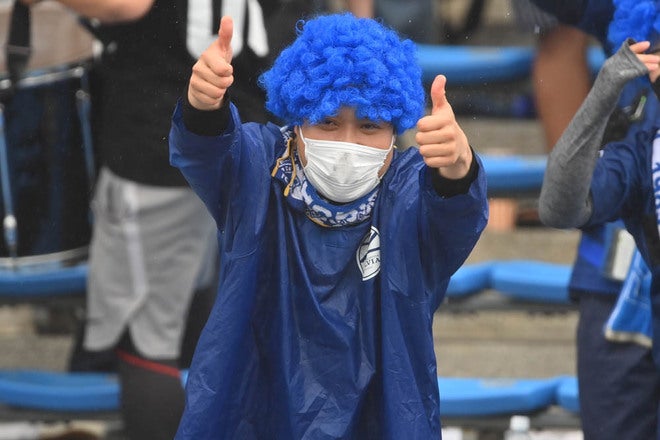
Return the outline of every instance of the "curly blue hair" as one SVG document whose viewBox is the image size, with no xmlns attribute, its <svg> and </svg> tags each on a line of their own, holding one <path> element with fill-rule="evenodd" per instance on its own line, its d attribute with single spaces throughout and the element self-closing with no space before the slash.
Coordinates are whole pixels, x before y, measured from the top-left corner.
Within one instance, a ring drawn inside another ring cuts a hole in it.
<svg viewBox="0 0 660 440">
<path fill-rule="evenodd" d="M 647 40 L 651 42 L 652 46 L 656 46 L 660 41 L 660 2 L 657 0 L 612 0 L 615 7 L 613 18 L 608 29 L 608 40 L 612 45 L 615 50 L 628 38 L 632 38 L 636 41 L 643 41 Z"/>
<path fill-rule="evenodd" d="M 259 83 L 267 93 L 266 109 L 287 123 L 297 125 L 307 122 L 312 124 L 320 122 L 327 117 L 336 115 L 342 106 L 355 108 L 357 117 L 391 123 L 398 134 L 414 126 L 424 112 L 425 98 L 421 77 L 421 69 L 416 58 L 416 47 L 412 41 L 400 39 L 397 33 L 372 19 L 358 18 L 348 13 L 319 16 L 311 20 L 298 22 L 296 40 L 277 57 L 271 69 L 260 76 Z"/>
</svg>

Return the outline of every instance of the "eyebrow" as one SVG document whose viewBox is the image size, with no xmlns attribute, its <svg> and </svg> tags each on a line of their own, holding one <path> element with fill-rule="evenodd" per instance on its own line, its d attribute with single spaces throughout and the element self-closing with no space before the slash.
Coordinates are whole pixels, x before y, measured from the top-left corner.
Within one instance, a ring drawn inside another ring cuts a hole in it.
<svg viewBox="0 0 660 440">
<path fill-rule="evenodd" d="M 369 123 L 380 124 L 393 125 L 392 123 L 387 121 L 381 120 L 374 120 L 366 118 L 357 118 L 357 121 L 361 123 L 365 123 L 365 122 Z"/>
</svg>

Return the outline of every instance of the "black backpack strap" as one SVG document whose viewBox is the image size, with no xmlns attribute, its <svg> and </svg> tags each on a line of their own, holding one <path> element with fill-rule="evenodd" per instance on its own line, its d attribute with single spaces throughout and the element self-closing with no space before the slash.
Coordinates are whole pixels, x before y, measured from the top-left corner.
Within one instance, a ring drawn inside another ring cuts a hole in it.
<svg viewBox="0 0 660 440">
<path fill-rule="evenodd" d="M 9 77 L 12 83 L 12 88 L 14 88 L 25 72 L 31 53 L 31 22 L 30 7 L 22 3 L 18 0 L 15 0 L 10 20 L 9 31 L 6 48 L 6 60 Z"/>
</svg>

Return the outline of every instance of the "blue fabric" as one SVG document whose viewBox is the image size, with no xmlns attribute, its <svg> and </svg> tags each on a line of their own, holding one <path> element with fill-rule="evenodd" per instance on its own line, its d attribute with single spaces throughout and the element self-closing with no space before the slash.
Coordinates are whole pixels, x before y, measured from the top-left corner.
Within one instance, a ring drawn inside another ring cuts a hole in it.
<svg viewBox="0 0 660 440">
<path fill-rule="evenodd" d="M 645 346 L 650 346 L 652 338 L 652 324 L 650 291 L 651 285 L 651 273 L 637 250 L 633 257 L 630 268 L 615 307 L 606 324 L 606 335 L 613 340 L 634 340 Z"/>
<path fill-rule="evenodd" d="M 657 248 L 657 227 L 651 170 L 652 143 L 658 128 L 658 101 L 654 94 L 649 94 L 646 106 L 649 117 L 633 129 L 624 140 L 608 144 L 594 171 L 592 184 L 593 212 L 589 224 L 596 225 L 612 220 L 618 217 L 622 218 L 627 229 L 633 236 L 644 261 L 648 264 L 653 275 L 651 290 L 653 316 L 653 339 L 660 335 L 660 287 L 658 277 L 660 270 L 658 258 L 651 250 Z M 655 358 L 660 361 L 660 346 L 656 344 L 653 349 Z M 651 229 L 647 234 L 646 229 L 650 223 Z"/>
<path fill-rule="evenodd" d="M 604 150 L 602 158 L 598 161 L 594 174 L 591 187 L 593 202 L 593 213 L 586 227 L 612 221 L 620 215 L 627 229 L 633 236 L 640 251 L 648 263 L 650 258 L 643 230 L 643 216 L 655 216 L 655 208 L 650 164 L 653 138 L 658 127 L 657 115 L 658 107 L 657 99 L 652 93 L 648 98 L 647 109 L 655 117 L 633 129 L 625 139 L 608 144 Z"/>
<path fill-rule="evenodd" d="M 582 293 L 579 297 L 579 319 L 577 333 L 577 370 L 581 421 L 585 439 L 656 439 L 658 419 L 658 404 L 660 400 L 660 376 L 653 361 L 650 350 L 637 344 L 612 342 L 603 337 L 603 327 L 616 303 L 616 297 L 597 294 Z"/>
<path fill-rule="evenodd" d="M 431 188 L 429 171 L 416 149 L 396 153 L 386 174 L 370 220 L 352 227 L 322 228 L 286 202 L 281 181 L 271 178 L 271 169 L 285 148 L 279 127 L 240 123 L 237 110 L 232 106 L 232 122 L 223 136 L 203 137 L 187 132 L 182 123 L 180 106 L 175 112 L 170 139 L 172 163 L 179 167 L 218 223 L 221 236 L 221 270 L 218 297 L 199 342 L 189 373 L 186 406 L 176 439 L 427 439 L 440 437 L 438 384 L 432 330 L 433 314 L 443 298 L 449 279 L 472 249 L 487 221 L 486 184 L 482 170 L 466 194 L 443 199 Z M 366 279 L 364 274 L 380 265 L 378 275 Z"/>
<path fill-rule="evenodd" d="M 624 226 L 622 222 L 617 221 L 604 225 L 599 225 L 583 229 L 581 238 L 578 246 L 577 255 L 569 283 L 569 288 L 572 294 L 576 294 L 583 291 L 594 292 L 615 296 L 619 294 L 622 283 L 618 281 L 607 278 L 604 274 L 604 267 L 606 262 L 606 258 L 612 235 L 608 233 L 609 226 L 620 227 Z"/>
</svg>

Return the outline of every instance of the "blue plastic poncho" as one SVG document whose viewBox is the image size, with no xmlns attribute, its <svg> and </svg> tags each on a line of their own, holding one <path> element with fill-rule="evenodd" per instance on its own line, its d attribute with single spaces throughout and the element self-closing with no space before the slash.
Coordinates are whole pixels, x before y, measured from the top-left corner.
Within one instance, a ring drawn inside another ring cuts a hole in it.
<svg viewBox="0 0 660 440">
<path fill-rule="evenodd" d="M 286 150 L 281 130 L 273 125 L 240 124 L 236 109 L 232 106 L 232 122 L 223 136 L 203 137 L 187 132 L 181 120 L 181 108 L 176 109 L 170 140 L 172 162 L 179 167 L 215 218 L 220 228 L 221 262 L 220 284 L 216 303 L 197 347 L 187 385 L 187 404 L 176 439 L 437 439 L 440 435 L 438 386 L 432 329 L 432 318 L 444 294 L 449 279 L 470 253 L 487 221 L 486 181 L 482 171 L 466 195 L 440 198 L 428 183 L 430 171 L 415 148 L 396 154 L 375 199 L 369 219 L 339 227 L 325 227 L 310 219 L 300 200 L 293 201 L 284 181 L 270 175 L 275 163 Z"/>
</svg>

